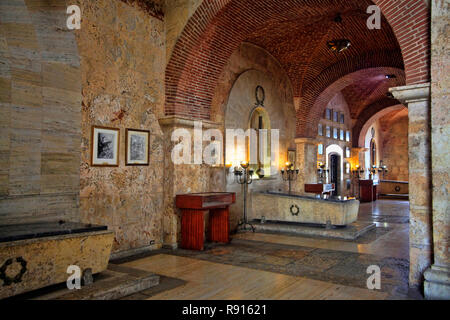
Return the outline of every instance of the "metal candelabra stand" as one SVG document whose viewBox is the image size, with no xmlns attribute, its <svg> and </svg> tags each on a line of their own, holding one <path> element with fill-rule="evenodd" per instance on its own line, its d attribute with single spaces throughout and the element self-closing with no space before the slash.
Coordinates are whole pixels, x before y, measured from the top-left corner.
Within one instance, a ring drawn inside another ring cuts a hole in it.
<svg viewBox="0 0 450 320">
<path fill-rule="evenodd" d="M 361 175 L 364 174 L 365 170 L 364 169 L 359 167 L 357 164 L 354 170 L 352 170 L 353 176 L 357 183 L 357 193 L 355 189 L 355 183 L 353 186 L 353 193 L 356 198 L 356 194 L 358 194 L 358 199 L 359 197 L 360 190 L 359 192 L 360 185 Z"/>
<path fill-rule="evenodd" d="M 252 169 L 249 169 L 249 164 L 246 162 L 241 162 L 242 171 L 236 167 L 234 171 L 236 183 L 243 185 L 244 191 L 243 190 L 244 204 L 244 213 L 243 220 L 240 221 L 238 225 L 238 230 L 247 230 L 247 227 L 251 227 L 248 229 L 255 233 L 255 228 L 252 224 L 248 222 L 247 213 L 247 197 L 248 187 L 253 181 L 252 176 L 254 172 Z"/>
<path fill-rule="evenodd" d="M 289 183 L 289 194 L 291 194 L 291 182 L 297 180 L 298 175 L 299 173 L 299 169 L 293 169 L 293 164 L 292 164 L 288 162 L 286 163 L 286 167 L 285 169 L 281 169 L 281 174 L 284 181 L 288 181 Z"/>
</svg>

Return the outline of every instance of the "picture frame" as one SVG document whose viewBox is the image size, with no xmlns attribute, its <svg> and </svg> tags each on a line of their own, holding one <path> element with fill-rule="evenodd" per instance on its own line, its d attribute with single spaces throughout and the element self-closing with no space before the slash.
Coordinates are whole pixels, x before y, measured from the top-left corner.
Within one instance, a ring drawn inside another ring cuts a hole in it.
<svg viewBox="0 0 450 320">
<path fill-rule="evenodd" d="M 125 162 L 126 166 L 149 166 L 150 150 L 150 131 L 148 130 L 134 129 L 126 128 L 125 143 L 126 150 L 125 155 Z"/>
<path fill-rule="evenodd" d="M 294 165 L 295 167 L 296 159 L 296 150 L 294 149 L 288 149 L 287 154 L 287 161 Z"/>
<path fill-rule="evenodd" d="M 106 167 L 115 167 L 119 166 L 119 152 L 120 130 L 119 128 L 106 127 L 102 126 L 92 126 L 91 137 L 91 166 Z"/>
</svg>

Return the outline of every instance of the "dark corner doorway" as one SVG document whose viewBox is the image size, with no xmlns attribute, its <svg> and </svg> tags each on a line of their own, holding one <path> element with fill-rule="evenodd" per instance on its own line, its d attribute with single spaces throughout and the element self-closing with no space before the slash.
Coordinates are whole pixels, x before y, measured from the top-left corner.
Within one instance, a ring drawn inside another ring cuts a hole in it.
<svg viewBox="0 0 450 320">
<path fill-rule="evenodd" d="M 336 154 L 332 154 L 331 156 L 330 154 L 330 182 L 334 184 L 335 186 L 335 190 L 332 194 L 332 196 L 336 196 L 339 194 L 340 182 L 339 184 L 340 179 L 339 175 L 340 161 L 340 156 Z"/>
</svg>

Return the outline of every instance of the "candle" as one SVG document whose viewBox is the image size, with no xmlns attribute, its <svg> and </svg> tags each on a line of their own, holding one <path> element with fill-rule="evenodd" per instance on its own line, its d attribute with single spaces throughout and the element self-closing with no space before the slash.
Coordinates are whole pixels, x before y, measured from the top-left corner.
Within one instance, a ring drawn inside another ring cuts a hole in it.
<svg viewBox="0 0 450 320">
<path fill-rule="evenodd" d="M 246 161 L 241 161 L 240 163 L 242 167 L 242 168 L 246 169 L 248 166 L 248 162 Z"/>
</svg>

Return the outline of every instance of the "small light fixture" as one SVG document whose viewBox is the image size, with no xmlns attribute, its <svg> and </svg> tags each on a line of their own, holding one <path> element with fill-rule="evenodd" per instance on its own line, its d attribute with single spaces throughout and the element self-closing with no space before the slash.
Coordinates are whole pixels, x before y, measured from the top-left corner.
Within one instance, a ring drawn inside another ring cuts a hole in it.
<svg viewBox="0 0 450 320">
<path fill-rule="evenodd" d="M 336 52 L 340 53 L 348 49 L 351 45 L 351 41 L 347 39 L 333 39 L 335 40 L 328 41 L 327 44 L 330 50 Z M 340 13 L 338 13 L 334 19 L 334 22 L 339 25 L 337 27 L 341 29 L 343 27 L 339 27 L 341 24 L 343 19 Z"/>
<path fill-rule="evenodd" d="M 387 79 L 394 79 L 398 77 L 394 74 L 386 74 L 385 77 Z"/>
<path fill-rule="evenodd" d="M 340 39 L 336 40 L 328 41 L 327 44 L 330 50 L 333 51 L 340 53 L 348 49 L 351 45 L 351 44 L 350 40 L 346 39 Z"/>
</svg>

